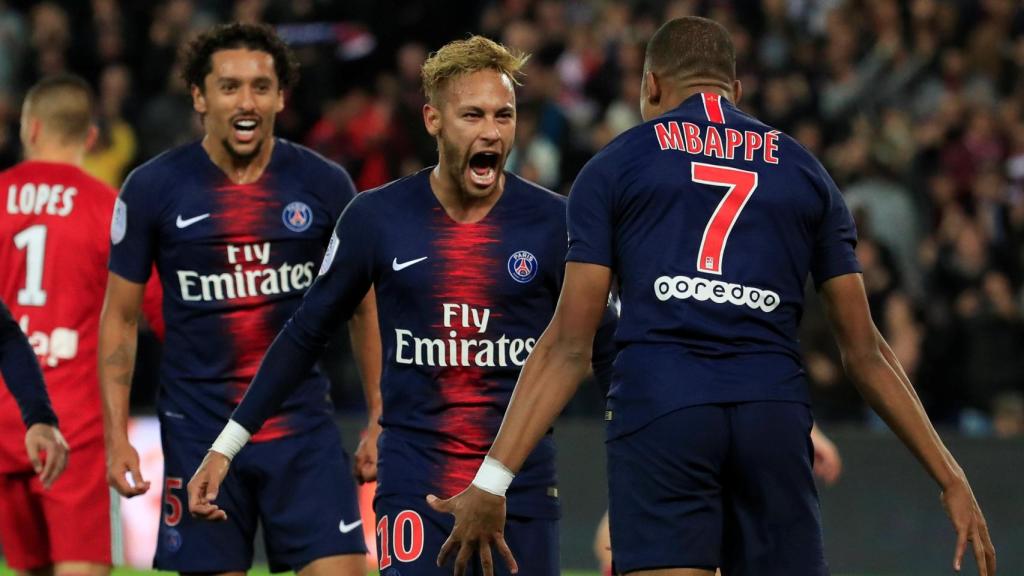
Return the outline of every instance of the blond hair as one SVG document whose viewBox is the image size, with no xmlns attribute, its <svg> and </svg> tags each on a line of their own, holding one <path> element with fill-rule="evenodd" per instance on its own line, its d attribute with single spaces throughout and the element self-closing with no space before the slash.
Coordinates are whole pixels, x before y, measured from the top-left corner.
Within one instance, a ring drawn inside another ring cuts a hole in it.
<svg viewBox="0 0 1024 576">
<path fill-rule="evenodd" d="M 510 50 L 502 45 L 482 36 L 474 35 L 467 39 L 450 42 L 429 56 L 422 66 L 421 73 L 424 93 L 430 103 L 437 103 L 440 93 L 450 79 L 466 74 L 482 70 L 494 70 L 507 76 L 515 85 L 520 85 L 519 78 L 522 74 L 521 69 L 530 56 L 515 50 Z"/>
<path fill-rule="evenodd" d="M 92 92 L 88 84 L 80 77 L 67 74 L 61 74 L 40 81 L 30 89 L 24 97 L 23 108 L 28 115 L 39 120 L 47 131 L 55 136 L 65 145 L 84 141 L 87 137 L 93 122 L 94 102 Z"/>
</svg>

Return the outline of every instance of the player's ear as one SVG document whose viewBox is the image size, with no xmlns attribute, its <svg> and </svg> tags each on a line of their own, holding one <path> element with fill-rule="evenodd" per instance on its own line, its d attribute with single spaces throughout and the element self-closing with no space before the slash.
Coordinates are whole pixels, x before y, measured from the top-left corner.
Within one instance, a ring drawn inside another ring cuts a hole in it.
<svg viewBox="0 0 1024 576">
<path fill-rule="evenodd" d="M 92 150 L 98 138 L 99 134 L 98 128 L 95 124 L 91 124 L 87 133 L 84 143 L 84 147 L 87 152 Z"/>
<path fill-rule="evenodd" d="M 646 87 L 646 92 L 643 97 L 646 99 L 648 105 L 654 107 L 658 106 L 662 97 L 662 88 L 660 79 L 650 70 L 644 71 L 644 83 Z"/>
<path fill-rule="evenodd" d="M 734 106 L 738 106 L 742 98 L 743 92 L 741 83 L 739 79 L 733 80 L 733 92 L 734 98 L 732 103 Z"/>
<path fill-rule="evenodd" d="M 190 88 L 193 101 L 193 107 L 195 111 L 201 114 L 205 114 L 207 111 L 207 103 L 203 91 L 197 86 L 193 84 Z"/>
<path fill-rule="evenodd" d="M 422 110 L 424 123 L 427 131 L 431 136 L 437 136 L 441 129 L 441 122 L 442 122 L 440 109 L 429 102 L 424 105 Z"/>
<path fill-rule="evenodd" d="M 38 118 L 32 118 L 30 125 L 30 140 L 33 144 L 37 143 L 42 133 L 43 129 L 43 122 Z"/>
<path fill-rule="evenodd" d="M 278 90 L 278 95 L 277 102 L 275 108 L 275 112 L 278 113 L 282 112 L 285 106 L 285 94 L 283 89 Z"/>
</svg>

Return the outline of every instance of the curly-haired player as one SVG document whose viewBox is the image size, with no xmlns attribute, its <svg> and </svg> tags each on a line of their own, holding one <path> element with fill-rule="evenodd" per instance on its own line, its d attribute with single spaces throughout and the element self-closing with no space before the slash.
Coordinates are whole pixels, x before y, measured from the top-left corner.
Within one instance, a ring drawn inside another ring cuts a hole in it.
<svg viewBox="0 0 1024 576">
<path fill-rule="evenodd" d="M 128 498 L 146 491 L 150 484 L 140 476 L 138 456 L 126 435 L 130 381 L 135 352 L 137 315 L 143 286 L 155 261 L 163 283 L 166 330 L 158 408 L 164 455 L 163 507 L 155 567 L 185 573 L 243 573 L 251 566 L 256 525 L 261 523 L 271 570 L 293 570 L 305 576 L 365 574 L 365 547 L 353 479 L 330 413 L 326 379 L 314 367 L 290 372 L 295 389 L 247 450 L 237 455 L 234 474 L 219 496 L 225 512 L 216 524 L 188 515 L 185 484 L 241 398 L 270 342 L 298 305 L 315 276 L 337 218 L 356 192 L 344 169 L 299 145 L 273 137 L 275 115 L 283 109 L 285 91 L 298 77 L 292 55 L 269 27 L 232 24 L 212 29 L 188 45 L 184 74 L 206 133 L 202 140 L 168 151 L 135 170 L 123 185 L 112 222 L 110 272 L 100 336 L 100 369 L 107 429 L 108 481 Z M 365 342 L 365 375 L 374 379 L 379 358 L 375 312 L 370 304 L 352 320 L 354 343 Z"/>
</svg>

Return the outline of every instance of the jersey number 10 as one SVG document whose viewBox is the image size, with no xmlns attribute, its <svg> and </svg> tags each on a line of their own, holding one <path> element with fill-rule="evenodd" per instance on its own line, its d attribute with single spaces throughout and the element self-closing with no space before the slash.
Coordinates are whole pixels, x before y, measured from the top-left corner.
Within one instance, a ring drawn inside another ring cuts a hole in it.
<svg viewBox="0 0 1024 576">
<path fill-rule="evenodd" d="M 17 303 L 22 306 L 44 306 L 47 298 L 47 293 L 42 287 L 45 250 L 46 246 L 47 229 L 45 225 L 33 225 L 16 234 L 13 239 L 16 247 L 20 250 L 26 250 L 26 274 L 25 287 L 17 292 Z"/>
<path fill-rule="evenodd" d="M 691 178 L 693 182 L 715 186 L 720 186 L 728 188 L 709 221 L 703 235 L 698 255 L 697 267 L 698 271 L 717 275 L 722 275 L 722 260 L 727 240 L 735 223 L 757 186 L 759 176 L 756 172 L 696 162 L 691 162 Z"/>
</svg>

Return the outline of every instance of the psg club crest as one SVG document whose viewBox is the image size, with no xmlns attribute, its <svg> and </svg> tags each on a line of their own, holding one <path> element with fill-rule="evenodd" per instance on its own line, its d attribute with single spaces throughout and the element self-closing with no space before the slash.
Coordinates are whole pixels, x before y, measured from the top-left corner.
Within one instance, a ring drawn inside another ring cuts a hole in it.
<svg viewBox="0 0 1024 576">
<path fill-rule="evenodd" d="M 181 548 L 183 541 L 182 537 L 176 529 L 172 528 L 165 528 L 163 536 L 163 545 L 166 550 L 171 553 L 175 553 Z"/>
<path fill-rule="evenodd" d="M 284 209 L 282 215 L 283 222 L 288 229 L 297 232 L 302 232 L 308 229 L 312 225 L 313 216 L 311 208 L 303 202 L 298 201 L 288 204 Z"/>
<path fill-rule="evenodd" d="M 508 271 L 513 280 L 520 283 L 528 283 L 536 276 L 538 265 L 537 261 L 534 255 L 527 251 L 517 251 L 511 255 L 508 261 L 507 266 Z"/>
</svg>

